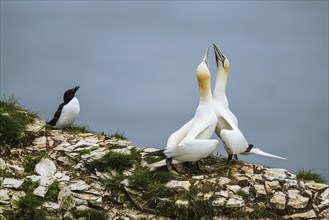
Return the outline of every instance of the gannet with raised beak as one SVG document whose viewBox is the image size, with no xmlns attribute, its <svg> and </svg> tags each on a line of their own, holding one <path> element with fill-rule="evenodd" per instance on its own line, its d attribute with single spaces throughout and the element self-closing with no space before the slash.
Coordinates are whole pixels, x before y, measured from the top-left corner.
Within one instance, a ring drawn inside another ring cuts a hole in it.
<svg viewBox="0 0 329 220">
<path fill-rule="evenodd" d="M 164 160 L 150 165 L 156 167 L 162 166 L 166 163 L 169 170 L 172 168 L 172 164 L 187 162 L 196 162 L 208 156 L 218 147 L 219 143 L 217 139 L 210 139 L 213 135 L 217 122 L 216 114 L 213 105 L 210 80 L 210 72 L 208 66 L 208 54 L 209 48 L 207 48 L 205 55 L 202 61 L 197 67 L 196 74 L 198 82 L 199 94 L 199 104 L 196 110 L 194 117 L 169 137 L 165 150 L 157 151 L 166 155 L 166 160 Z M 152 153 L 148 155 L 155 155 L 158 153 Z"/>
<path fill-rule="evenodd" d="M 229 156 L 228 155 L 227 165 L 234 155 L 237 160 L 237 154 L 256 154 L 276 158 L 283 159 L 287 159 L 282 157 L 267 153 L 257 148 L 253 148 L 253 145 L 248 143 L 246 139 L 238 127 L 238 121 L 234 114 L 230 111 L 228 102 L 225 91 L 228 78 L 229 68 L 229 61 L 220 51 L 214 43 L 213 46 L 215 54 L 217 69 L 217 73 L 215 86 L 213 94 L 213 101 L 214 107 L 217 117 L 217 125 L 215 131 L 217 135 L 223 142 L 225 149 Z"/>
</svg>

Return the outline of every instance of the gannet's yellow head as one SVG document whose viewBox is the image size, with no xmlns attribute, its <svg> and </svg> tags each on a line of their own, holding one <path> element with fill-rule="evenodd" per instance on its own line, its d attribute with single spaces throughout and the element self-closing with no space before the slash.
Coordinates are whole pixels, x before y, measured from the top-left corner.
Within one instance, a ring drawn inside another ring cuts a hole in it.
<svg viewBox="0 0 329 220">
<path fill-rule="evenodd" d="M 221 53 L 221 52 L 215 44 L 213 44 L 213 46 L 215 54 L 217 68 L 222 68 L 227 74 L 229 71 L 230 64 L 229 61 L 227 57 Z"/>
<path fill-rule="evenodd" d="M 208 56 L 209 48 L 207 48 L 205 55 L 202 61 L 198 66 L 196 72 L 196 74 L 198 81 L 200 95 L 201 97 L 205 97 L 209 95 L 210 93 L 210 72 L 208 66 Z"/>
</svg>

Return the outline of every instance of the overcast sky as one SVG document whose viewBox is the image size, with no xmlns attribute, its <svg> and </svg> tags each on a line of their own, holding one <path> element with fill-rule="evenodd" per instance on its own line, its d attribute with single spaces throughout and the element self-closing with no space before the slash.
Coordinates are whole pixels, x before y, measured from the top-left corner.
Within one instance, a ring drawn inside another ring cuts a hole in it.
<svg viewBox="0 0 329 220">
<path fill-rule="evenodd" d="M 75 86 L 80 86 L 77 96 L 80 101 L 81 113 L 75 124 L 87 125 L 93 130 L 109 133 L 122 132 L 138 147 L 152 147 L 163 148 L 170 134 L 176 130 L 192 117 L 198 104 L 198 94 L 195 70 L 203 57 L 205 49 L 214 42 L 229 59 L 231 64 L 227 93 L 231 110 L 238 117 L 240 127 L 249 142 L 267 152 L 287 157 L 287 161 L 257 156 L 239 156 L 243 160 L 257 164 L 284 168 L 294 171 L 301 169 L 314 169 L 328 178 L 328 1 L 199 1 L 160 2 L 138 1 L 1 1 L 1 97 L 16 96 L 24 107 L 39 112 L 41 119 L 50 120 L 61 101 L 64 91 Z M 210 63 L 213 84 L 216 75 L 214 56 L 211 48 Z M 217 152 L 226 156 L 222 143 Z"/>
</svg>

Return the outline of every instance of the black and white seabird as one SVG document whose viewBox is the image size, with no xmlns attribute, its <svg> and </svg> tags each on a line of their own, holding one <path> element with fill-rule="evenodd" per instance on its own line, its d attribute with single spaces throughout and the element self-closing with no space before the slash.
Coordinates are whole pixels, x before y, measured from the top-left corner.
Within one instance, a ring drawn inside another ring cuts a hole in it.
<svg viewBox="0 0 329 220">
<path fill-rule="evenodd" d="M 54 115 L 54 117 L 51 121 L 47 122 L 47 124 L 56 128 L 61 129 L 71 126 L 78 116 L 80 112 L 80 108 L 79 101 L 75 96 L 76 91 L 81 87 L 77 86 L 73 88 L 68 90 L 64 93 L 64 103 L 60 104 L 57 110 Z"/>
</svg>

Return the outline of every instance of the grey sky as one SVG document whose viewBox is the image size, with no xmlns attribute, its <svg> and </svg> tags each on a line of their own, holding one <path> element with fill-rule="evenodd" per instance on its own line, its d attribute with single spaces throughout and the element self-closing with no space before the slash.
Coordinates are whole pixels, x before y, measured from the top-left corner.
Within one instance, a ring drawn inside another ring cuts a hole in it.
<svg viewBox="0 0 329 220">
<path fill-rule="evenodd" d="M 178 2 L 164 1 L 159 2 L 105 1 L 1 1 L 1 97 L 14 94 L 23 106 L 40 113 L 42 119 L 49 120 L 60 103 L 65 90 L 77 85 L 81 87 L 77 94 L 81 107 L 81 113 L 76 123 L 82 125 L 89 125 L 92 130 L 110 132 L 121 131 L 140 148 L 144 146 L 164 148 L 169 135 L 192 117 L 199 101 L 195 70 L 202 58 L 206 47 L 215 42 L 230 60 L 231 67 L 227 89 L 227 94 L 231 109 L 239 120 L 240 127 L 249 141 L 267 152 L 287 157 L 289 161 L 284 161 L 257 156 L 241 156 L 240 159 L 254 163 L 286 168 L 295 171 L 302 168 L 314 170 L 328 176 L 328 1 L 207 1 Z M 210 61 L 213 83 L 215 78 L 215 62 L 211 52 Z M 227 155 L 220 144 L 219 154 Z"/>
</svg>

